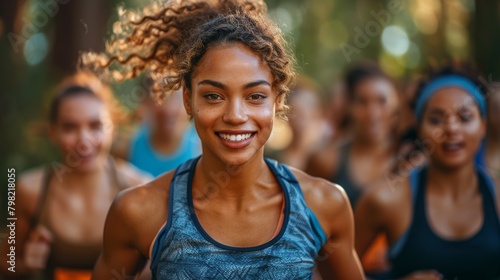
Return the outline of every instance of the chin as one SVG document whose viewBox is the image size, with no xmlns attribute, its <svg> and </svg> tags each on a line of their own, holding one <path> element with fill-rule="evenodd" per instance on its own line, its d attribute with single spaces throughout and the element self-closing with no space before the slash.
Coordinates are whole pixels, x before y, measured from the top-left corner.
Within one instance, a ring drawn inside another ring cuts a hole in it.
<svg viewBox="0 0 500 280">
<path fill-rule="evenodd" d="M 464 158 L 465 157 L 457 157 L 453 158 L 442 158 L 438 160 L 439 164 L 440 165 L 445 168 L 449 170 L 458 169 L 472 162 L 472 160 Z"/>
</svg>

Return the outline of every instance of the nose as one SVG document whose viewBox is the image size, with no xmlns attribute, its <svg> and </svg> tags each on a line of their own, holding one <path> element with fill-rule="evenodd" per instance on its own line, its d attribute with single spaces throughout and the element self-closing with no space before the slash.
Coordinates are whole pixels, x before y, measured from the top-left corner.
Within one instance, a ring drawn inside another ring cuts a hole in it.
<svg viewBox="0 0 500 280">
<path fill-rule="evenodd" d="M 376 121 L 381 118 L 382 112 L 383 112 L 383 108 L 380 105 L 371 103 L 368 107 L 368 113 L 370 120 L 375 121 Z"/>
<path fill-rule="evenodd" d="M 233 100 L 230 101 L 232 102 L 229 102 L 225 112 L 223 116 L 223 121 L 227 123 L 234 124 L 240 124 L 245 123 L 248 119 L 245 106 L 241 100 L 237 99 Z"/>
<path fill-rule="evenodd" d="M 447 118 L 444 124 L 444 131 L 447 133 L 454 133 L 458 131 L 460 127 L 460 122 L 457 116 L 451 116 Z"/>
<path fill-rule="evenodd" d="M 93 142 L 94 140 L 91 133 L 88 129 L 84 128 L 80 130 L 79 135 L 78 142 L 76 148 L 78 153 L 82 155 L 84 155 L 90 152 L 92 148 Z"/>
</svg>

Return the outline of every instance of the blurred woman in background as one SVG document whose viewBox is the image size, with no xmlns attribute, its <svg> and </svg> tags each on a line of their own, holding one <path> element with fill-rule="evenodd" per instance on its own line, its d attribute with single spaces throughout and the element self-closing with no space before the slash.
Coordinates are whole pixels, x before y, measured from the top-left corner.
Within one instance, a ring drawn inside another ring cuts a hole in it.
<svg viewBox="0 0 500 280">
<path fill-rule="evenodd" d="M 500 185 L 489 177 L 486 171 L 476 164 L 474 159 L 486 133 L 486 107 L 482 90 L 472 77 L 478 77 L 469 73 L 463 73 L 450 67 L 434 74 L 419 88 L 415 109 L 419 138 L 426 143 L 425 149 L 428 153 L 428 164 L 411 172 L 409 177 L 405 176 L 398 180 L 386 181 L 372 188 L 359 202 L 355 212 L 356 222 L 356 248 L 361 257 L 379 233 L 386 233 L 390 246 L 389 255 L 392 273 L 384 279 L 458 279 L 462 280 L 485 279 L 498 279 L 500 275 L 500 215 L 498 206 L 500 202 Z"/>
<path fill-rule="evenodd" d="M 140 110 L 143 112 L 143 120 L 138 129 L 132 136 L 130 140 L 119 139 L 114 143 L 113 153 L 124 159 L 129 161 L 135 166 L 142 170 L 151 174 L 156 177 L 162 173 L 176 168 L 179 165 L 189 159 L 199 156 L 201 153 L 201 148 L 198 136 L 194 127 L 190 122 L 182 103 L 182 90 L 180 89 L 167 94 L 163 104 L 159 104 L 148 94 L 142 102 Z"/>
<path fill-rule="evenodd" d="M 90 279 L 91 271 L 101 250 L 105 217 L 114 198 L 121 190 L 147 182 L 150 178 L 125 162 L 113 160 L 109 154 L 113 131 L 113 117 L 117 111 L 110 88 L 104 85 L 94 76 L 81 72 L 63 81 L 52 100 L 49 115 L 51 140 L 61 149 L 61 161 L 42 167 L 27 171 L 21 175 L 18 181 L 16 197 L 17 222 L 16 227 L 16 273 L 9 272 L 5 267 L 6 262 L 2 261 L 3 270 L 9 276 L 19 277 L 42 274 L 42 279 Z M 6 252 L 6 245 L 1 252 Z"/>
<path fill-rule="evenodd" d="M 278 125 L 288 125 L 291 131 L 291 138 L 290 142 L 284 149 L 270 152 L 266 151 L 266 155 L 283 163 L 299 169 L 304 169 L 311 154 L 317 147 L 320 143 L 326 139 L 327 123 L 322 117 L 322 112 L 321 99 L 318 86 L 310 79 L 305 77 L 300 77 L 287 98 L 287 103 L 290 107 L 290 111 L 288 115 L 288 122 L 283 122 Z M 282 137 L 283 135 L 277 132 L 277 137 Z"/>
<path fill-rule="evenodd" d="M 395 116 L 398 103 L 398 98 L 396 89 L 390 78 L 375 64 L 362 64 L 349 70 L 346 75 L 346 88 L 348 96 L 348 108 L 351 130 L 351 137 L 339 146 L 338 143 L 332 143 L 328 146 L 320 149 L 312 155 L 306 170 L 310 174 L 324 178 L 343 186 L 350 199 L 352 207 L 354 207 L 365 188 L 384 177 L 389 171 L 394 162 L 396 147 L 394 140 Z"/>
<path fill-rule="evenodd" d="M 360 64 L 347 71 L 345 78 L 345 82 L 348 99 L 348 117 L 351 128 L 350 135 L 344 143 L 332 142 L 326 147 L 320 149 L 311 157 L 306 172 L 329 180 L 342 186 L 350 199 L 352 207 L 355 208 L 359 199 L 366 188 L 388 176 L 395 162 L 397 147 L 395 141 L 396 117 L 398 102 L 398 94 L 395 86 L 389 77 L 375 64 Z M 384 236 L 380 236 L 365 256 L 361 258 L 365 271 L 377 274 L 389 269 L 386 260 L 386 242 Z"/>
</svg>

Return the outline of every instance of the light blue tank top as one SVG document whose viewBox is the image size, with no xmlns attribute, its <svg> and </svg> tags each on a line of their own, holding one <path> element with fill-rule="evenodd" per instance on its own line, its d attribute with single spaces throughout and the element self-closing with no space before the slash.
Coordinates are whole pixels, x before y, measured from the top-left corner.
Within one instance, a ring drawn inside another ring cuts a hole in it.
<svg viewBox="0 0 500 280">
<path fill-rule="evenodd" d="M 262 245 L 251 247 L 233 247 L 222 244 L 211 238 L 204 230 L 198 220 L 194 211 L 192 196 L 192 182 L 195 168 L 198 158 L 189 161 L 179 166 L 171 182 L 169 200 L 168 222 L 160 231 L 153 245 L 151 261 L 151 267 L 153 279 L 278 279 L 311 279 L 316 257 L 320 249 L 326 241 L 326 236 L 315 216 L 306 204 L 301 190 L 297 180 L 287 167 L 272 160 L 266 159 L 267 164 L 277 179 L 284 194 L 285 203 L 283 224 L 277 236 Z"/>
<path fill-rule="evenodd" d="M 150 135 L 150 128 L 146 125 L 142 125 L 133 138 L 130 146 L 129 157 L 129 161 L 138 168 L 151 174 L 155 177 L 163 173 L 174 169 L 184 162 L 201 154 L 201 148 L 200 141 L 194 126 L 190 125 L 187 127 L 179 146 L 174 153 L 167 155 L 163 155 L 156 152 L 151 145 L 149 137 Z"/>
</svg>

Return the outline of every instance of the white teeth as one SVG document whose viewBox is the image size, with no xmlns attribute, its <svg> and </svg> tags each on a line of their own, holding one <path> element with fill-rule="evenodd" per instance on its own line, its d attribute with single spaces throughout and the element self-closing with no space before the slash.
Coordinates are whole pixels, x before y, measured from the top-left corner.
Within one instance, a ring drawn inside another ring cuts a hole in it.
<svg viewBox="0 0 500 280">
<path fill-rule="evenodd" d="M 235 142 L 241 141 L 243 140 L 247 140 L 252 135 L 251 133 L 234 135 L 235 134 L 226 134 L 218 133 L 219 136 L 224 139 L 228 141 Z"/>
</svg>

